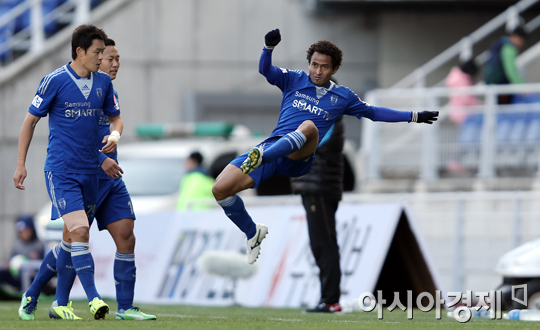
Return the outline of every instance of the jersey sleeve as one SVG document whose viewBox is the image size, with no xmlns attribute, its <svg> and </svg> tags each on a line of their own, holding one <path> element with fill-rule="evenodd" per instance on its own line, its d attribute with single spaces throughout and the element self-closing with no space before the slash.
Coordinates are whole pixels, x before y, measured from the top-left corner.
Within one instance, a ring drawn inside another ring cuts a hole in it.
<svg viewBox="0 0 540 330">
<path fill-rule="evenodd" d="M 389 108 L 372 106 L 374 111 L 364 117 L 371 119 L 372 121 L 387 122 L 410 122 L 412 118 L 412 111 L 402 111 L 396 110 Z"/>
<path fill-rule="evenodd" d="M 355 93 L 351 91 L 348 100 L 348 104 L 344 114 L 354 116 L 360 119 L 360 118 L 364 117 L 368 117 L 372 114 L 374 110 L 372 106 L 365 102 L 360 99 Z"/>
<path fill-rule="evenodd" d="M 119 96 L 116 90 L 114 90 L 113 97 L 114 102 L 115 106 L 115 109 L 120 110 L 119 101 Z"/>
<path fill-rule="evenodd" d="M 108 158 L 103 152 L 99 152 L 99 161 L 100 167 L 104 161 Z"/>
<path fill-rule="evenodd" d="M 287 89 L 287 87 L 291 85 L 293 80 L 299 75 L 296 71 L 292 71 L 272 65 L 272 50 L 264 48 L 260 58 L 259 67 L 259 72 L 266 77 L 267 81 L 271 84 L 276 86 L 283 91 Z"/>
<path fill-rule="evenodd" d="M 106 83 L 107 85 L 105 97 L 103 105 L 103 113 L 107 116 L 111 117 L 116 116 L 120 114 L 120 109 L 118 104 L 116 101 L 115 93 L 113 87 L 111 80 L 109 78 Z"/>
<path fill-rule="evenodd" d="M 386 122 L 407 122 L 411 120 L 412 114 L 410 111 L 400 111 L 384 107 L 373 106 L 363 101 L 355 94 L 351 92 L 354 96 L 350 98 L 349 106 L 344 114 L 356 116 L 358 118 L 365 117 L 373 121 Z"/>
<path fill-rule="evenodd" d="M 55 80 L 49 76 L 47 76 L 42 79 L 34 97 L 29 108 L 29 112 L 33 115 L 39 117 L 46 117 L 51 107 L 51 105 L 54 101 L 56 96 L 58 87 Z"/>
</svg>

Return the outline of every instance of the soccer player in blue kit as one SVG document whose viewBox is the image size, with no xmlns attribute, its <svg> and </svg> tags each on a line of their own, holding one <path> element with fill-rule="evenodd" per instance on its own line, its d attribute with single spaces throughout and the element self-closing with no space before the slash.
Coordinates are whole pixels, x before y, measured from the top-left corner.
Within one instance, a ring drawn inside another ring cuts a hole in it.
<svg viewBox="0 0 540 330">
<path fill-rule="evenodd" d="M 269 83 L 278 87 L 282 91 L 283 97 L 277 126 L 267 138 L 254 148 L 233 160 L 221 173 L 217 178 L 213 188 L 213 193 L 217 202 L 223 209 L 225 213 L 246 235 L 248 264 L 256 261 L 260 252 L 260 244 L 269 231 L 265 224 L 255 224 L 246 210 L 243 201 L 236 193 L 249 188 L 255 188 L 264 180 L 277 175 L 292 177 L 301 176 L 309 172 L 315 155 L 316 148 L 336 119 L 343 115 L 351 115 L 360 118 L 365 117 L 373 121 L 394 122 L 414 122 L 431 124 L 437 120 L 438 111 L 413 112 L 409 111 L 399 111 L 383 107 L 372 106 L 362 101 L 356 94 L 346 87 L 335 84 L 329 79 L 338 71 L 342 61 L 342 51 L 331 42 L 323 40 L 311 45 L 307 52 L 307 56 L 309 73 L 272 66 L 271 58 L 273 49 L 282 39 L 278 28 L 265 34 L 265 43 L 259 64 L 259 72 L 264 75 Z"/>
<path fill-rule="evenodd" d="M 139 308 L 133 306 L 134 291 L 136 272 L 134 252 L 135 244 L 135 237 L 133 232 L 135 216 L 129 194 L 121 177 L 122 171 L 117 162 L 117 151 L 110 154 L 99 153 L 99 161 L 103 170 L 99 173 L 98 196 L 95 217 L 100 230 L 108 229 L 117 247 L 114 264 L 114 276 L 118 306 L 115 319 L 120 320 L 155 320 L 156 316 L 143 313 Z M 20 319 L 32 321 L 36 305 L 26 303 L 27 297 L 37 298 L 42 288 L 56 273 L 55 263 L 60 245 L 56 245 L 46 256 L 32 284 L 24 294 L 19 311 Z M 113 39 L 107 38 L 105 42 L 105 49 L 100 67 L 100 71 L 108 74 L 113 81 L 116 77 L 120 66 L 120 56 Z M 100 114 L 99 123 L 99 141 L 105 144 L 110 134 L 110 126 L 107 115 Z M 118 95 L 114 89 L 114 97 L 115 107 L 119 110 Z M 113 138 L 118 142 L 118 137 Z"/>
<path fill-rule="evenodd" d="M 136 271 L 134 250 L 135 246 L 135 236 L 133 232 L 135 216 L 131 199 L 124 182 L 120 177 L 111 176 L 114 172 L 117 165 L 117 151 L 110 154 L 100 153 L 100 162 L 104 171 L 100 171 L 99 179 L 97 209 L 95 216 L 99 230 L 107 229 L 115 242 L 117 249 L 113 268 L 118 306 L 115 318 L 117 320 L 155 320 L 156 316 L 141 312 L 139 308 L 133 306 Z M 115 42 L 111 39 L 105 39 L 105 45 L 104 58 L 100 67 L 101 71 L 108 73 L 112 81 L 116 78 L 120 65 L 120 57 Z M 107 116 L 102 114 L 99 121 L 100 127 L 99 137 L 104 141 L 110 133 L 110 126 Z M 118 109 L 118 93 L 114 91 L 115 104 Z M 112 173 L 107 173 L 107 169 L 112 169 Z"/>
<path fill-rule="evenodd" d="M 92 25 L 87 24 L 77 27 L 73 32 L 71 41 L 73 61 L 61 67 L 42 79 L 22 126 L 19 141 L 17 168 L 13 180 L 16 188 L 24 190 L 23 182 L 27 175 L 25 163 L 27 153 L 34 131 L 35 126 L 41 118 L 49 115 L 49 140 L 44 170 L 47 188 L 53 205 L 51 219 L 64 218 L 65 224 L 61 246 L 58 250 L 57 262 L 58 282 L 55 299 L 48 316 L 52 318 L 65 319 L 80 319 L 73 314 L 69 294 L 74 278 L 78 276 L 88 298 L 90 311 L 96 319 L 102 319 L 109 311 L 109 307 L 101 298 L 96 289 L 94 279 L 94 262 L 89 249 L 89 225 L 96 212 L 99 162 L 99 147 L 98 134 L 100 113 L 104 113 L 108 118 L 112 131 L 106 145 L 101 149 L 105 154 L 116 151 L 117 138 L 124 128 L 119 109 L 115 108 L 113 89 L 111 79 L 107 74 L 98 71 L 103 58 L 104 41 L 107 37 L 104 31 Z M 29 305 L 37 303 L 37 297 L 23 297 Z M 112 176 L 121 176 L 119 171 Z"/>
</svg>

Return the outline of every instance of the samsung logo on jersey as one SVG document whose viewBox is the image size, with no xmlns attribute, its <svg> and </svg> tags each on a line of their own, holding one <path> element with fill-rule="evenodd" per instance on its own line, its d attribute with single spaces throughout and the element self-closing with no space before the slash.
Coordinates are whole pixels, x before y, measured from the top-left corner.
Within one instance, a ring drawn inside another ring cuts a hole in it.
<svg viewBox="0 0 540 330">
<path fill-rule="evenodd" d="M 308 111 L 313 114 L 320 116 L 327 120 L 330 118 L 330 114 L 326 111 L 325 110 L 314 105 L 308 104 L 305 100 L 301 99 L 296 99 L 292 102 L 292 106 L 299 109 L 301 111 Z"/>
<path fill-rule="evenodd" d="M 76 109 L 69 109 L 65 110 L 65 117 L 69 118 L 90 117 L 98 116 L 102 110 L 100 109 L 80 109 L 74 108 Z"/>
<path fill-rule="evenodd" d="M 89 108 L 91 107 L 91 102 L 74 102 L 76 103 L 65 102 L 65 107 L 68 108 L 82 107 Z"/>
<path fill-rule="evenodd" d="M 296 98 L 297 97 L 299 97 L 304 98 L 316 104 L 317 105 L 319 104 L 319 100 L 315 98 L 305 94 L 299 93 L 297 90 L 295 93 Z"/>
</svg>

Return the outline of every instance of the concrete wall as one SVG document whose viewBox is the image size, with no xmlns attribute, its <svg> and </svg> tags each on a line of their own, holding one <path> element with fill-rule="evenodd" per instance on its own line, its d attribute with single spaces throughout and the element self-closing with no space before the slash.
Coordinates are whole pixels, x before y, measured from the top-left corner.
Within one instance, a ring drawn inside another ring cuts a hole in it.
<svg viewBox="0 0 540 330">
<path fill-rule="evenodd" d="M 117 43 L 122 58 L 119 77 L 114 83 L 119 93 L 125 127 L 122 144 L 134 139 L 134 128 L 140 122 L 176 122 L 194 117 L 186 105 L 186 96 L 195 93 L 232 94 L 240 98 L 246 95 L 280 96 L 279 89 L 268 84 L 258 72 L 258 62 L 266 31 L 280 27 L 283 40 L 274 52 L 273 60 L 275 65 L 296 69 L 307 69 L 306 50 L 314 42 L 323 38 L 335 42 L 344 52 L 344 62 L 336 76 L 340 83 L 349 87 L 360 95 L 374 87 L 387 87 L 491 18 L 499 12 L 428 11 L 415 9 L 387 11 L 342 10 L 314 13 L 300 0 L 251 1 L 247 0 L 133 0 L 93 23 L 103 28 Z M 35 213 L 47 200 L 43 172 L 48 130 L 46 117 L 38 124 L 28 157 L 27 168 L 26 191 L 18 191 L 13 187 L 12 176 L 15 170 L 17 143 L 20 127 L 30 103 L 42 77 L 70 60 L 69 37 L 62 45 L 19 73 L 17 77 L 0 87 L 0 260 L 6 257 L 13 240 L 13 220 L 18 213 Z M 359 140 L 360 123 L 355 119 L 347 119 L 347 130 L 349 137 Z M 277 120 L 279 104 L 275 104 L 275 121 L 269 122 L 265 129 L 267 134 Z"/>
</svg>

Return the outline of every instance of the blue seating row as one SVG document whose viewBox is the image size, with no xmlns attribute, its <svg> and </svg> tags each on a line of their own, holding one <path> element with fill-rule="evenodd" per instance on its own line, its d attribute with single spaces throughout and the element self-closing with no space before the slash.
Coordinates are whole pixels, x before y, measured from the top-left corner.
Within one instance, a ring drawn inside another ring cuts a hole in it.
<svg viewBox="0 0 540 330">
<path fill-rule="evenodd" d="M 511 143 L 536 143 L 540 142 L 540 112 L 518 112 L 514 113 L 503 113 L 497 114 L 497 119 L 496 140 L 498 144 Z M 481 140 L 483 121 L 483 114 L 473 114 L 468 117 L 461 126 L 458 137 L 458 143 L 462 145 L 479 144 Z"/>
<path fill-rule="evenodd" d="M 30 26 L 31 24 L 31 14 L 29 9 L 12 21 L 0 28 L 0 45 L 4 43 L 14 34 Z M 29 0 L 0 0 L 0 17 L 4 15 L 21 3 Z M 44 16 L 46 15 L 68 0 L 42 0 L 42 12 Z M 44 31 L 47 36 L 49 36 L 57 32 L 59 27 L 57 21 L 50 21 L 44 27 Z M 11 53 L 7 50 L 0 51 L 0 60 L 5 60 Z M 98 4 L 104 0 L 91 0 L 91 6 L 92 8 L 98 5 Z"/>
</svg>

